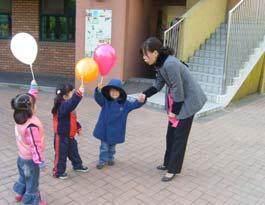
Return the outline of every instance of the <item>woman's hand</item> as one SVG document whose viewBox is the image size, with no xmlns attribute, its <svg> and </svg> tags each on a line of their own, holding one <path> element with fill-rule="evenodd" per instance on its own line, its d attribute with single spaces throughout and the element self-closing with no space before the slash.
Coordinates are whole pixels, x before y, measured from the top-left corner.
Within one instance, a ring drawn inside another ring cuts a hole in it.
<svg viewBox="0 0 265 205">
<path fill-rule="evenodd" d="M 169 112 L 168 115 L 169 118 L 176 118 L 176 114 L 175 114 L 171 112 Z"/>
</svg>

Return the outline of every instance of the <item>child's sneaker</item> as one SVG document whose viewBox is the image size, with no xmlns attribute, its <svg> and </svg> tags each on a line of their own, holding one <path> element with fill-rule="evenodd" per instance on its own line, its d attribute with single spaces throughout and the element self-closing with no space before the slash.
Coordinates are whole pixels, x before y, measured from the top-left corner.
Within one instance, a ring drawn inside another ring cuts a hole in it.
<svg viewBox="0 0 265 205">
<path fill-rule="evenodd" d="M 55 177 L 63 180 L 68 178 L 68 177 L 67 173 L 64 173 L 61 175 Z"/>
<path fill-rule="evenodd" d="M 89 171 L 88 167 L 83 166 L 80 168 L 74 169 L 74 171 L 80 172 L 84 172 L 84 173 Z"/>
<path fill-rule="evenodd" d="M 43 200 L 41 200 L 40 203 L 40 205 L 48 205 L 47 201 Z"/>
<path fill-rule="evenodd" d="M 114 166 L 115 164 L 114 160 L 110 160 L 109 162 L 108 160 L 108 165 L 110 166 Z"/>
<path fill-rule="evenodd" d="M 101 169 L 106 166 L 106 163 L 98 163 L 96 166 L 97 169 Z"/>
<path fill-rule="evenodd" d="M 21 202 L 23 197 L 23 195 L 16 194 L 15 199 L 16 202 Z"/>
</svg>

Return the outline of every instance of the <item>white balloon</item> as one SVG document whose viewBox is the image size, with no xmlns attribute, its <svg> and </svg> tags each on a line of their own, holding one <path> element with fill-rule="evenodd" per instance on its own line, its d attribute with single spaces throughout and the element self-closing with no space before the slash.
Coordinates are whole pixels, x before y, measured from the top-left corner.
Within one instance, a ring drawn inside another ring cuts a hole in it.
<svg viewBox="0 0 265 205">
<path fill-rule="evenodd" d="M 30 65 L 32 65 L 34 62 L 37 56 L 38 50 L 38 48 L 36 40 L 30 34 L 26 33 L 18 33 L 12 38 L 11 43 L 11 50 L 13 54 L 17 59 L 23 63 Z"/>
</svg>

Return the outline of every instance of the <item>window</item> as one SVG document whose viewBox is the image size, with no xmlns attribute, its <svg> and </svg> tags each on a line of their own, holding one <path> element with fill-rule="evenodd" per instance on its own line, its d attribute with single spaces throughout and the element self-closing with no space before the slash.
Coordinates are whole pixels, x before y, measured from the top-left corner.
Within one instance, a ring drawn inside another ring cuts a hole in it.
<svg viewBox="0 0 265 205">
<path fill-rule="evenodd" d="M 75 15 L 76 1 L 74 0 L 42 0 L 41 3 L 41 24 L 40 39 L 44 41 L 55 41 L 70 42 L 74 42 L 75 40 Z"/>
<path fill-rule="evenodd" d="M 0 0 L 0 39 L 10 38 L 11 36 L 11 0 Z"/>
</svg>

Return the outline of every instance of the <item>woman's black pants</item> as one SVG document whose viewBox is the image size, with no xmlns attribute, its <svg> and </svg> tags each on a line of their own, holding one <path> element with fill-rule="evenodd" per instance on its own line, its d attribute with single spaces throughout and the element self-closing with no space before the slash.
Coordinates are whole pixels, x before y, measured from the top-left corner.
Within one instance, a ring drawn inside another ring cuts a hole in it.
<svg viewBox="0 0 265 205">
<path fill-rule="evenodd" d="M 166 138 L 166 150 L 164 158 L 164 165 L 167 169 L 169 174 L 170 173 L 176 174 L 181 172 L 183 162 L 185 154 L 186 147 L 193 120 L 194 116 L 184 119 L 180 120 L 176 128 L 172 127 L 170 122 L 168 125 L 167 133 Z"/>
</svg>

